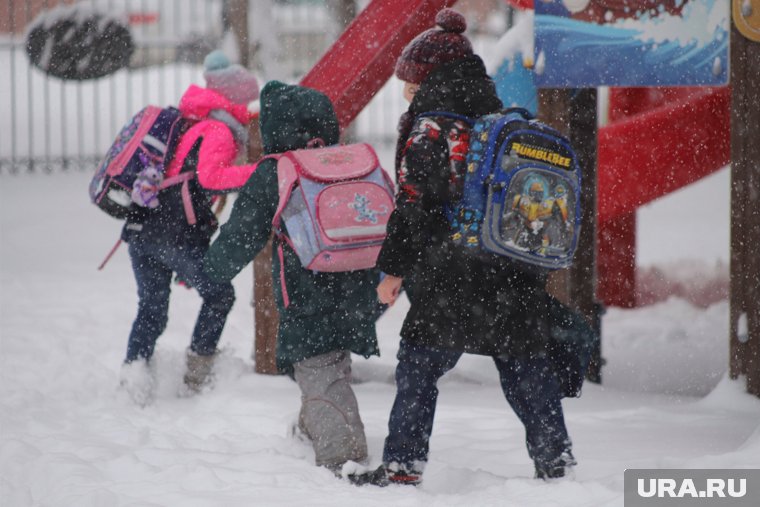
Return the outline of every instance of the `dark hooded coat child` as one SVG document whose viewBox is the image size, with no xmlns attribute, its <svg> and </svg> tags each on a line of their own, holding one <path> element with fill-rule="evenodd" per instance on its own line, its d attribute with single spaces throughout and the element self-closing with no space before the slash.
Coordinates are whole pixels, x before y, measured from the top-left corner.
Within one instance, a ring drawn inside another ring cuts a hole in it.
<svg viewBox="0 0 760 507">
<path fill-rule="evenodd" d="M 375 324 L 377 305 L 374 288 L 379 277 L 376 270 L 335 273 L 318 273 L 303 268 L 295 252 L 284 245 L 284 267 L 277 256 L 273 256 L 272 271 L 275 299 L 280 315 L 276 354 L 278 369 L 291 374 L 294 363 L 335 350 L 347 350 L 366 357 L 378 354 Z M 266 159 L 261 162 L 236 199 L 229 221 L 221 227 L 220 235 L 213 243 L 206 257 L 205 268 L 211 278 L 218 281 L 230 280 L 246 266 L 266 245 L 272 234 L 272 222 L 279 199 L 276 160 Z M 272 81 L 262 89 L 260 123 L 264 152 L 270 155 L 305 148 L 311 139 L 321 138 L 327 146 L 339 142 L 339 126 L 331 104 L 326 96 L 316 91 Z M 290 303 L 285 307 L 280 280 L 280 272 L 282 268 Z"/>
<path fill-rule="evenodd" d="M 274 247 L 284 255 L 281 263 L 279 255 L 273 255 L 272 269 L 275 297 L 280 315 L 276 351 L 277 368 L 293 376 L 301 391 L 301 407 L 297 424 L 291 429 L 308 437 L 313 447 L 316 465 L 326 467 L 341 477 L 346 462 L 367 462 L 368 448 L 357 400 L 350 384 L 351 352 L 367 357 L 378 353 L 375 323 L 378 308 L 374 288 L 379 276 L 376 269 L 350 272 L 320 273 L 305 269 L 292 249 L 275 238 Z M 272 223 L 279 201 L 277 161 L 264 158 L 243 188 L 234 204 L 229 221 L 221 227 L 220 234 L 207 253 L 204 267 L 211 278 L 220 282 L 230 280 L 264 248 L 272 234 Z M 319 138 L 328 146 L 339 142 L 339 126 L 331 103 L 325 95 L 315 90 L 273 81 L 264 86 L 261 96 L 260 127 L 265 154 L 274 154 L 306 148 L 310 141 Z M 344 474 L 351 482 L 361 483 L 366 480 L 352 468 Z M 281 274 L 290 303 L 284 304 Z"/>
</svg>

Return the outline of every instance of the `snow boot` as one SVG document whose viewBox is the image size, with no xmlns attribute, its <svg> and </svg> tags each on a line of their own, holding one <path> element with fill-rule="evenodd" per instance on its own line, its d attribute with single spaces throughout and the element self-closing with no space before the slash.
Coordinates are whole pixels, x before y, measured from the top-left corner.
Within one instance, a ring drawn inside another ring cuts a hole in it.
<svg viewBox="0 0 760 507">
<path fill-rule="evenodd" d="M 216 353 L 209 355 L 199 355 L 188 348 L 186 354 L 187 368 L 183 380 L 189 394 L 192 395 L 200 392 L 211 385 L 213 381 L 213 367 Z"/>
<path fill-rule="evenodd" d="M 393 462 L 385 466 L 386 470 L 385 471 L 389 484 L 394 484 L 416 486 L 420 484 L 422 480 L 422 468 L 418 469 L 414 467 L 400 465 L 399 463 Z"/>
<path fill-rule="evenodd" d="M 146 359 L 139 359 L 123 364 L 120 371 L 120 387 L 127 392 L 133 402 L 141 407 L 145 407 L 152 402 L 155 384 L 155 380 L 152 372 Z"/>
<path fill-rule="evenodd" d="M 566 450 L 557 458 L 549 463 L 543 464 L 536 462 L 535 465 L 535 478 L 545 480 L 558 479 L 566 476 L 571 467 L 577 465 L 577 462 L 570 450 Z"/>
<path fill-rule="evenodd" d="M 372 485 L 380 487 L 384 487 L 390 484 L 386 470 L 384 466 L 381 465 L 375 469 L 361 473 L 356 473 L 347 475 L 346 478 L 350 483 L 359 486 Z"/>
<path fill-rule="evenodd" d="M 385 487 L 389 484 L 384 466 L 382 465 L 373 470 L 369 470 L 365 465 L 350 460 L 342 464 L 332 465 L 322 465 L 327 469 L 334 473 L 336 477 L 347 480 L 351 484 L 358 486 L 373 485 L 381 487 Z"/>
</svg>

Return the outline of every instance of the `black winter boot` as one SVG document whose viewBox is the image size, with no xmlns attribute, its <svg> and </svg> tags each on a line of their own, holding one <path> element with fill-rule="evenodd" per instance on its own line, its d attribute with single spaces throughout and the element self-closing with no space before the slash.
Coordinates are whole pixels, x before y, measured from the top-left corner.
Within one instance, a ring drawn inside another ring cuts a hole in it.
<svg viewBox="0 0 760 507">
<path fill-rule="evenodd" d="M 551 462 L 544 464 L 536 462 L 535 465 L 535 478 L 545 480 L 556 479 L 565 477 L 567 470 L 571 467 L 577 465 L 577 462 L 570 450 L 566 450 L 557 458 Z"/>
</svg>

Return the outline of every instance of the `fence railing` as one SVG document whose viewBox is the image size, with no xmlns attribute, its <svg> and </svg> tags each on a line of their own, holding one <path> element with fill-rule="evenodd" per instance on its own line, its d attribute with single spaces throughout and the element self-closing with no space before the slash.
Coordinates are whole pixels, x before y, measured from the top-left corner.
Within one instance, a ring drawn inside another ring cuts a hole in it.
<svg viewBox="0 0 760 507">
<path fill-rule="evenodd" d="M 74 1 L 41 0 L 31 1 L 1 0 L 7 2 L 0 10 L 0 46 L 0 67 L 7 70 L 0 74 L 0 174 L 26 172 L 92 169 L 107 150 L 117 132 L 134 113 L 146 104 L 176 104 L 187 87 L 192 83 L 203 84 L 201 60 L 209 50 L 220 47 L 230 54 L 238 50 L 234 37 L 222 16 L 224 0 L 86 0 Z M 36 23 L 40 12 L 55 10 L 60 3 L 73 3 L 116 16 L 129 26 L 136 47 L 128 66 L 104 77 L 80 81 L 66 80 L 50 76 L 31 63 L 26 48 L 26 33 L 30 24 Z M 339 34 L 339 23 L 330 16 L 324 2 L 257 0 L 249 3 L 249 37 L 252 57 L 250 64 L 262 83 L 272 78 L 294 83 L 309 70 Z M 387 147 L 394 143 L 396 122 L 407 105 L 402 98 L 401 83 L 392 78 L 355 120 L 351 133 L 358 139 Z M 487 47 L 488 41 L 477 40 L 476 47 Z"/>
</svg>

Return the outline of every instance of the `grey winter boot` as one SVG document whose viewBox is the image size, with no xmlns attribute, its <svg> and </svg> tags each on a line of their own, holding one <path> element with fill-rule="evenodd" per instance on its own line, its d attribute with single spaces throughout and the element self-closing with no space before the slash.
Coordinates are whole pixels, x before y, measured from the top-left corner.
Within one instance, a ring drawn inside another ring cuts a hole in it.
<svg viewBox="0 0 760 507">
<path fill-rule="evenodd" d="M 213 367 L 216 353 L 205 356 L 200 355 L 187 348 L 186 361 L 187 369 L 183 381 L 188 390 L 188 394 L 198 393 L 211 384 L 213 380 Z"/>
</svg>

